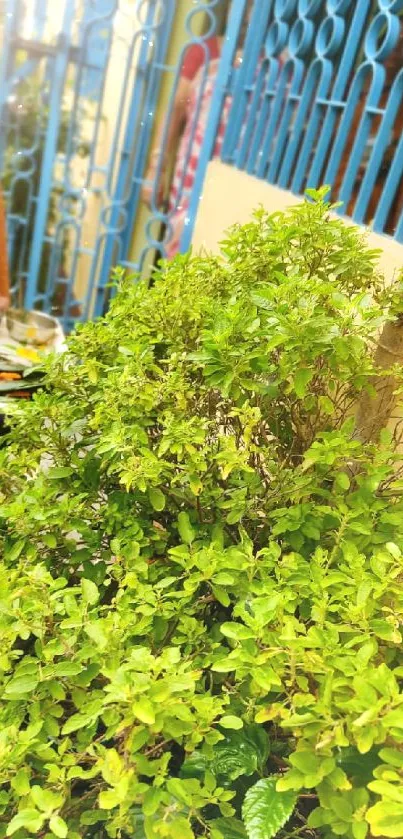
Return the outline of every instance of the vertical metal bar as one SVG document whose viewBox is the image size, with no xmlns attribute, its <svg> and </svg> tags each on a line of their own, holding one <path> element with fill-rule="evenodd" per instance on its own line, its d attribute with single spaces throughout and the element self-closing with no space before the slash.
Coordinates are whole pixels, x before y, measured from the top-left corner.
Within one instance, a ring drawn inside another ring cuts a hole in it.
<svg viewBox="0 0 403 839">
<path fill-rule="evenodd" d="M 116 234 L 130 174 L 130 162 L 132 153 L 134 136 L 141 98 L 141 90 L 147 69 L 149 45 L 147 37 L 143 36 L 143 40 L 140 50 L 138 65 L 131 101 L 123 145 L 120 155 L 120 161 L 117 179 L 111 205 L 112 211 L 105 242 L 103 257 L 97 285 L 94 307 L 94 318 L 102 315 L 104 307 L 105 290 L 110 280 L 110 276 L 116 243 Z M 158 6 L 158 0 L 149 0 L 146 19 L 144 29 L 144 33 L 152 25 Z"/>
<path fill-rule="evenodd" d="M 325 183 L 333 184 L 339 169 L 345 147 L 351 128 L 352 122 L 364 88 L 366 77 L 369 71 L 373 74 L 367 100 L 368 104 L 376 106 L 381 96 L 385 75 L 383 67 L 379 65 L 362 64 L 355 77 L 348 97 L 338 131 L 334 140 L 333 149 L 326 170 Z M 370 129 L 369 121 L 364 111 L 351 152 L 339 197 L 341 201 L 348 203 L 353 188 L 361 157 Z M 344 208 L 340 208 L 341 213 Z"/>
<path fill-rule="evenodd" d="M 69 57 L 70 35 L 74 18 L 76 2 L 75 0 L 66 0 L 61 30 L 58 41 L 58 47 L 53 66 L 53 75 L 49 101 L 49 112 L 50 116 L 43 153 L 40 183 L 37 199 L 37 208 L 33 233 L 25 297 L 25 308 L 30 309 L 34 308 L 37 292 L 38 280 L 41 264 L 43 241 L 45 236 L 50 198 L 52 187 L 52 174 L 56 154 L 61 111 L 60 106 L 62 100 Z"/>
<path fill-rule="evenodd" d="M 371 156 L 368 163 L 358 196 L 354 211 L 354 217 L 357 222 L 363 223 L 367 206 L 377 179 L 384 154 L 388 146 L 396 117 L 402 105 L 403 89 L 403 71 L 400 71 L 391 90 L 382 121 L 375 140 Z M 376 224 L 379 224 L 379 216 L 377 216 Z M 382 202 L 382 197 L 380 202 L 379 207 Z"/>
<path fill-rule="evenodd" d="M 273 105 L 273 101 L 274 91 L 279 81 L 279 61 L 270 57 L 267 61 L 268 66 L 266 74 L 266 86 L 263 92 L 263 96 L 257 119 L 256 126 L 251 147 L 248 154 L 247 165 L 247 172 L 250 174 L 255 174 L 262 160 L 263 154 L 263 144 Z M 264 166 L 263 173 L 266 170 Z"/>
<path fill-rule="evenodd" d="M 331 64 L 318 59 L 312 63 L 307 72 L 304 84 L 291 133 L 288 140 L 278 182 L 281 187 L 287 188 L 292 177 L 300 144 L 306 130 L 310 128 L 309 119 L 316 96 L 324 96 L 327 92 L 329 84 L 331 80 Z"/>
<path fill-rule="evenodd" d="M 232 129 L 241 126 L 245 118 L 248 105 L 248 93 L 245 89 L 247 85 L 252 85 L 256 75 L 256 70 L 265 36 L 270 13 L 273 5 L 272 0 L 259 0 L 254 4 L 245 40 L 242 62 L 236 73 L 233 94 L 233 101 L 223 142 L 222 155 L 224 159 L 233 157 L 237 145 L 238 133 Z M 229 31 L 227 37 L 232 38 L 233 36 Z M 239 31 L 236 42 L 238 46 Z"/>
<path fill-rule="evenodd" d="M 403 169 L 403 136 L 402 134 L 385 182 L 381 197 L 374 217 L 373 228 L 375 232 L 382 233 L 385 228 L 390 210 L 392 206 L 396 191 L 396 187 L 401 181 Z M 402 218 L 395 232 L 395 237 L 399 242 L 403 241 Z"/>
<path fill-rule="evenodd" d="M 46 24 L 47 0 L 36 0 L 35 5 L 35 9 L 33 18 L 34 22 L 34 32 L 35 36 L 39 41 L 43 36 L 44 31 Z"/>
<path fill-rule="evenodd" d="M 248 153 L 256 133 L 258 115 L 262 105 L 263 90 L 265 82 L 266 73 L 266 69 L 263 62 L 256 77 L 253 91 L 250 96 L 250 100 L 247 111 L 247 118 L 244 131 L 242 133 L 241 143 L 235 158 L 235 165 L 239 168 L 243 169 L 248 157 Z"/>
<path fill-rule="evenodd" d="M 314 187 L 318 186 L 329 148 L 331 144 L 335 125 L 340 108 L 340 103 L 343 99 L 350 76 L 354 68 L 354 64 L 360 44 L 360 36 L 364 30 L 370 8 L 373 0 L 356 0 L 353 5 L 354 13 L 348 27 L 348 35 L 344 49 L 341 55 L 338 70 L 332 91 L 328 110 L 323 125 L 316 151 L 309 174 L 309 184 Z"/>
<path fill-rule="evenodd" d="M 289 64 L 292 68 L 292 77 L 289 84 L 289 88 L 284 103 L 280 101 L 277 103 L 281 110 L 281 116 L 273 145 L 273 150 L 268 171 L 267 178 L 271 183 L 277 183 L 282 161 L 288 147 L 293 126 L 293 120 L 294 114 L 300 100 L 300 93 L 305 71 L 305 63 L 300 59 L 296 58 L 292 58 L 284 65 L 284 74 L 288 69 Z"/>
<path fill-rule="evenodd" d="M 156 33 L 157 47 L 150 80 L 149 95 L 144 104 L 141 121 L 144 125 L 141 134 L 138 150 L 135 156 L 133 170 L 135 175 L 127 205 L 127 224 L 122 237 L 122 253 L 123 259 L 127 259 L 129 255 L 135 220 L 139 205 L 141 188 L 138 178 L 143 176 L 148 151 L 154 125 L 148 115 L 155 112 L 162 80 L 162 72 L 160 65 L 165 64 L 175 13 L 175 3 L 166 0 L 166 4 L 164 26 Z"/>
<path fill-rule="evenodd" d="M 221 117 L 223 104 L 240 34 L 246 4 L 246 0 L 240 0 L 232 5 L 228 25 L 211 105 L 208 124 L 205 135 L 204 142 L 200 155 L 187 217 L 180 244 L 180 251 L 185 252 L 189 249 L 207 167 L 213 152 Z"/>
<path fill-rule="evenodd" d="M 331 62 L 324 59 L 318 59 L 311 66 L 305 82 L 303 95 L 301 99 L 300 110 L 303 115 L 303 123 L 301 128 L 304 133 L 304 137 L 302 148 L 298 150 L 298 145 L 299 137 L 295 137 L 295 143 L 294 154 L 298 152 L 295 171 L 292 178 L 291 187 L 294 193 L 300 192 L 302 187 L 303 181 L 306 176 L 315 140 L 318 130 L 322 113 L 321 107 L 317 101 L 327 95 L 328 89 L 331 82 L 332 68 Z M 309 107 L 307 124 L 305 126 L 305 120 L 306 114 L 304 114 L 306 90 L 310 85 L 309 81 L 311 74 L 315 72 L 318 66 L 320 66 L 320 80 L 315 82 L 315 96 L 312 103 L 312 90 L 308 91 L 306 105 Z M 297 133 L 297 126 L 295 126 L 295 133 Z"/>
</svg>

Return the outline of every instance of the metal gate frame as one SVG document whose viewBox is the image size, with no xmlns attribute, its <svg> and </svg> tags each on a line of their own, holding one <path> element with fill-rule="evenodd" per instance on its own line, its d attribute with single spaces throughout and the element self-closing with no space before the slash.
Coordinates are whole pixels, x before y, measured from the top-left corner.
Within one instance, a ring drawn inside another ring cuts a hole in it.
<svg viewBox="0 0 403 839">
<path fill-rule="evenodd" d="M 86 181 L 79 193 L 70 178 L 70 166 L 73 154 L 83 83 L 90 72 L 96 75 L 95 94 L 96 110 L 92 139 L 96 146 L 115 18 L 120 0 L 64 0 L 59 34 L 54 44 L 43 38 L 49 0 L 35 0 L 32 37 L 24 39 L 19 35 L 24 12 L 24 0 L 7 0 L 3 55 L 0 68 L 0 137 L 5 137 L 8 126 L 8 98 L 20 81 L 29 78 L 42 63 L 50 83 L 48 107 L 49 113 L 43 147 L 39 189 L 37 195 L 29 194 L 31 172 L 28 164 L 37 148 L 17 147 L 13 187 L 18 179 L 26 181 L 29 196 L 26 217 L 8 218 L 26 231 L 29 213 L 36 214 L 27 270 L 19 272 L 19 281 L 25 286 L 24 305 L 29 309 L 41 306 L 49 310 L 56 282 L 65 282 L 66 290 L 62 320 L 65 327 L 69 327 L 69 313 L 78 260 L 82 253 L 92 258 L 87 288 L 81 304 L 81 320 L 101 313 L 112 266 L 129 258 L 131 231 L 135 218 L 132 184 L 134 171 L 136 177 L 138 194 L 143 175 L 168 46 L 175 14 L 175 0 L 136 0 L 132 10 L 139 26 L 131 40 L 125 66 L 125 89 L 119 92 L 119 110 L 108 168 L 101 172 L 95 163 L 94 147 L 90 154 Z M 50 236 L 47 228 L 50 197 L 55 187 L 55 163 L 58 157 L 58 141 L 62 101 L 67 75 L 72 67 L 75 76 L 73 105 L 64 156 L 62 181 L 59 185 L 63 193 L 54 234 Z M 81 223 L 94 172 L 104 178 L 105 205 L 100 215 L 94 248 L 88 249 L 81 241 Z M 58 277 L 58 256 L 61 238 L 66 230 L 72 231 L 72 254 L 69 278 Z M 38 282 L 44 242 L 50 245 L 52 252 L 45 290 L 40 291 Z M 91 36 L 100 31 L 102 26 L 108 47 L 98 58 L 91 53 Z M 82 17 L 79 38 L 74 41 L 73 28 L 77 14 Z M 120 122 L 127 110 L 123 142 L 119 143 Z M 135 53 L 137 57 L 134 79 L 130 82 L 131 64 Z M 0 169 L 4 153 L 4 140 L 0 149 Z M 23 50 L 27 59 L 21 64 L 18 57 Z M 130 220 L 128 224 L 128 207 L 130 203 Z M 23 158 L 25 168 L 20 165 Z"/>
<path fill-rule="evenodd" d="M 385 63 L 402 40 L 403 0 L 254 0 L 241 65 L 234 71 L 233 64 L 248 0 L 238 0 L 232 4 L 225 45 L 211 105 L 210 117 L 201 154 L 189 211 L 189 223 L 182 236 L 181 251 L 186 252 L 191 244 L 194 225 L 207 167 L 212 155 L 226 97 L 233 97 L 221 153 L 222 161 L 297 194 L 324 184 L 338 184 L 333 198 L 344 203 L 337 212 L 347 212 L 359 224 L 365 224 L 376 186 L 380 196 L 370 225 L 375 232 L 384 234 L 398 189 L 401 207 L 403 195 L 403 135 L 401 131 L 391 148 L 391 131 L 403 114 L 403 69 L 395 75 L 389 93 L 385 92 Z M 403 242 L 403 211 L 392 234 L 397 241 Z M 286 58 L 281 64 L 280 57 L 286 49 Z M 385 158 L 390 169 L 385 173 Z"/>
</svg>

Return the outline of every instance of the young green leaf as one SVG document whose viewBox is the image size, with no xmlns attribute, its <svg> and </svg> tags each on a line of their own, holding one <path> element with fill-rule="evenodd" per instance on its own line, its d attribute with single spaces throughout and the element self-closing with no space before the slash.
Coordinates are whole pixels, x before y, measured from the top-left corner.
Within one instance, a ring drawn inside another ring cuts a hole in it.
<svg viewBox="0 0 403 839">
<path fill-rule="evenodd" d="M 148 492 L 149 499 L 152 506 L 155 511 L 160 512 L 164 510 L 166 502 L 166 499 L 164 493 L 160 489 L 156 488 L 150 488 Z"/>
<path fill-rule="evenodd" d="M 400 839 L 403 835 L 403 805 L 389 800 L 380 801 L 373 806 L 367 811 L 366 816 L 370 826 L 373 837 L 391 837 L 391 839 Z"/>
<path fill-rule="evenodd" d="M 190 522 L 189 514 L 182 512 L 178 514 L 178 528 L 179 534 L 183 542 L 190 545 L 195 540 L 195 534 Z"/>
<path fill-rule="evenodd" d="M 52 816 L 49 822 L 49 826 L 52 832 L 60 839 L 65 839 L 68 835 L 68 827 L 65 821 L 59 816 L 55 815 L 56 816 Z"/>
<path fill-rule="evenodd" d="M 272 839 L 291 817 L 297 801 L 297 796 L 291 792 L 278 792 L 276 788 L 278 776 L 272 777 L 260 780 L 246 794 L 242 813 L 248 839 Z"/>
<path fill-rule="evenodd" d="M 230 818 L 219 818 L 209 823 L 212 833 L 212 839 L 247 839 L 247 834 L 244 826 L 241 822 L 234 818 L 228 817 Z"/>
<path fill-rule="evenodd" d="M 35 809 L 31 808 L 23 808 L 12 818 L 7 827 L 6 836 L 11 836 L 22 828 L 24 828 L 31 833 L 35 835 L 39 831 L 40 831 L 45 821 L 45 817 Z"/>
<path fill-rule="evenodd" d="M 220 726 L 226 729 L 230 729 L 237 730 L 243 728 L 243 722 L 241 718 L 231 715 L 226 715 L 221 718 L 219 722 Z"/>
<path fill-rule="evenodd" d="M 55 793 L 48 789 L 43 788 L 38 785 L 33 785 L 31 788 L 30 793 L 35 804 L 40 810 L 48 814 L 58 809 L 62 806 L 64 800 L 63 795 L 59 793 Z"/>
<path fill-rule="evenodd" d="M 136 717 L 143 723 L 149 725 L 154 725 L 156 717 L 155 710 L 153 705 L 150 701 L 145 698 L 143 698 L 133 703 L 132 710 Z"/>
<path fill-rule="evenodd" d="M 314 375 L 314 369 L 300 368 L 296 373 L 294 379 L 294 389 L 297 395 L 300 399 L 304 398 L 306 394 L 307 388 Z"/>
<path fill-rule="evenodd" d="M 89 605 L 94 605 L 98 602 L 99 596 L 99 592 L 97 587 L 92 580 L 86 578 L 82 578 L 81 583 L 83 602 Z"/>
</svg>

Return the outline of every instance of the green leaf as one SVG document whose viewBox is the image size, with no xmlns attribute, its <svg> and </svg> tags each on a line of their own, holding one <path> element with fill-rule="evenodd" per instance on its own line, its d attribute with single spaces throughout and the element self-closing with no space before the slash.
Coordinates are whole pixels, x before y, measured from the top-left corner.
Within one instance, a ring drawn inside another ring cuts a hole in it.
<svg viewBox="0 0 403 839">
<path fill-rule="evenodd" d="M 18 540 L 10 547 L 6 549 L 5 553 L 7 558 L 10 563 L 15 562 L 21 554 L 25 546 L 25 540 Z"/>
<path fill-rule="evenodd" d="M 397 768 L 403 768 L 403 752 L 396 749 L 387 748 L 383 748 L 379 753 L 379 757 L 384 763 L 389 764 Z"/>
<path fill-rule="evenodd" d="M 132 710 L 135 716 L 143 723 L 149 725 L 154 725 L 156 718 L 155 709 L 151 702 L 145 698 L 138 700 L 132 704 Z"/>
<path fill-rule="evenodd" d="M 212 589 L 214 596 L 219 603 L 225 607 L 229 606 L 231 601 L 229 596 L 226 590 L 218 586 L 212 585 Z"/>
<path fill-rule="evenodd" d="M 84 714 L 77 713 L 75 714 L 67 720 L 62 729 L 62 734 L 66 735 L 83 728 L 91 722 L 91 718 Z"/>
<path fill-rule="evenodd" d="M 249 725 L 238 731 L 229 731 L 225 736 L 224 740 L 219 741 L 214 747 L 213 754 L 212 768 L 215 775 L 234 780 L 243 775 L 248 776 L 258 773 L 263 774 L 270 751 L 270 744 L 268 736 L 263 727 L 258 725 Z"/>
<path fill-rule="evenodd" d="M 211 666 L 211 671 L 219 673 L 225 673 L 230 672 L 235 670 L 238 665 L 238 661 L 236 662 L 233 660 L 224 659 L 220 659 Z"/>
<path fill-rule="evenodd" d="M 343 491 L 348 491 L 350 487 L 350 480 L 348 476 L 345 472 L 339 472 L 336 476 L 335 483 L 338 488 Z"/>
<path fill-rule="evenodd" d="M 300 399 L 304 398 L 306 394 L 308 386 L 313 377 L 315 372 L 313 369 L 301 368 L 296 372 L 294 379 L 294 388 L 295 392 Z"/>
<path fill-rule="evenodd" d="M 64 820 L 60 816 L 52 816 L 49 822 L 49 826 L 51 830 L 55 835 L 61 839 L 66 839 L 68 832 L 68 826 Z"/>
<path fill-rule="evenodd" d="M 192 795 L 190 791 L 186 785 L 190 782 L 179 778 L 172 778 L 167 781 L 167 791 L 177 799 L 189 807 L 193 806 L 192 805 Z"/>
<path fill-rule="evenodd" d="M 121 798 L 117 789 L 108 789 L 100 792 L 99 797 L 99 805 L 101 809 L 106 810 L 111 810 L 118 806 L 121 802 Z"/>
<path fill-rule="evenodd" d="M 47 470 L 47 477 L 50 479 L 55 480 L 63 478 L 68 477 L 73 474 L 74 470 L 70 467 L 52 467 Z"/>
<path fill-rule="evenodd" d="M 375 769 L 379 764 L 379 758 L 378 749 L 372 749 L 365 754 L 363 754 L 353 747 L 340 749 L 337 759 L 337 763 L 343 770 L 351 781 L 353 781 L 355 786 L 361 786 L 365 787 L 373 778 L 373 773 Z"/>
<path fill-rule="evenodd" d="M 41 830 L 45 819 L 43 815 L 33 808 L 23 808 L 12 818 L 7 827 L 6 835 L 10 836 L 22 828 L 26 828 L 31 833 L 35 834 Z"/>
<path fill-rule="evenodd" d="M 144 794 L 142 810 L 145 816 L 153 816 L 157 811 L 161 802 L 163 795 L 163 791 L 155 787 L 150 787 L 148 791 Z"/>
<path fill-rule="evenodd" d="M 236 819 L 231 817 L 229 818 L 220 818 L 208 823 L 213 832 L 212 835 L 213 839 L 247 839 L 247 834 L 242 823 Z"/>
<path fill-rule="evenodd" d="M 30 790 L 30 778 L 28 770 L 21 768 L 14 777 L 11 781 L 11 785 L 16 792 L 20 796 L 24 796 L 28 794 Z"/>
<path fill-rule="evenodd" d="M 257 782 L 246 794 L 242 813 L 248 839 L 272 839 L 291 817 L 297 801 L 297 796 L 291 792 L 278 792 L 276 786 L 279 776 L 272 776 Z"/>
<path fill-rule="evenodd" d="M 103 622 L 102 620 L 96 620 L 86 624 L 85 629 L 86 634 L 87 634 L 100 650 L 104 650 L 108 645 L 108 638 L 105 632 Z"/>
<path fill-rule="evenodd" d="M 403 835 L 403 804 L 388 801 L 379 802 L 369 809 L 366 814 L 366 818 L 370 825 L 372 835 L 375 837 L 390 837 L 393 839 L 400 839 Z"/>
<path fill-rule="evenodd" d="M 178 516 L 178 528 L 179 534 L 183 542 L 187 544 L 192 544 L 195 538 L 195 534 L 190 522 L 189 514 L 182 512 Z"/>
<path fill-rule="evenodd" d="M 62 806 L 64 799 L 62 795 L 58 793 L 54 793 L 50 790 L 42 788 L 38 784 L 31 787 L 30 793 L 35 804 L 41 811 L 48 813 L 52 812 L 58 809 Z"/>
<path fill-rule="evenodd" d="M 76 662 L 62 661 L 51 666 L 52 668 L 52 674 L 55 678 L 59 678 L 75 676 L 79 674 L 83 671 L 83 665 Z M 60 697 L 60 698 L 64 698 L 64 695 Z"/>
<path fill-rule="evenodd" d="M 388 551 L 393 557 L 396 561 L 400 559 L 402 554 L 400 549 L 395 543 L 389 542 L 385 544 L 385 546 Z"/>
<path fill-rule="evenodd" d="M 234 622 L 229 622 L 221 625 L 220 630 L 224 636 L 238 641 L 247 640 L 255 637 L 255 632 L 251 629 L 247 627 L 242 624 Z"/>
<path fill-rule="evenodd" d="M 219 721 L 219 725 L 225 729 L 229 729 L 238 730 L 243 728 L 243 721 L 238 717 L 231 715 L 227 715 L 222 717 Z"/>
<path fill-rule="evenodd" d="M 46 545 L 48 548 L 52 549 L 56 548 L 57 544 L 57 540 L 54 534 L 52 533 L 44 533 L 42 537 L 43 541 Z"/>
<path fill-rule="evenodd" d="M 150 488 L 148 492 L 149 499 L 152 506 L 155 511 L 160 512 L 164 510 L 166 503 L 166 499 L 164 493 L 160 489 L 156 488 Z"/>
<path fill-rule="evenodd" d="M 90 605 L 95 605 L 98 601 L 99 597 L 99 593 L 98 588 L 92 580 L 84 578 L 82 578 L 81 582 L 82 594 L 84 603 Z"/>
<path fill-rule="evenodd" d="M 314 774 L 319 770 L 322 758 L 312 751 L 302 750 L 292 754 L 289 759 L 291 764 L 304 774 Z"/>
<path fill-rule="evenodd" d="M 18 698 L 34 691 L 39 683 L 38 675 L 28 674 L 25 676 L 17 676 L 6 685 L 4 689 L 4 694 L 6 698 L 12 698 L 10 699 Z"/>
<path fill-rule="evenodd" d="M 191 476 L 189 480 L 189 485 L 192 492 L 195 496 L 201 495 L 200 494 L 200 493 L 203 487 L 202 483 L 200 479 L 196 474 L 195 476 Z"/>
<path fill-rule="evenodd" d="M 191 827 L 189 820 L 185 817 L 179 816 L 170 822 L 169 827 L 169 833 L 170 839 L 195 839 L 195 835 Z"/>
</svg>

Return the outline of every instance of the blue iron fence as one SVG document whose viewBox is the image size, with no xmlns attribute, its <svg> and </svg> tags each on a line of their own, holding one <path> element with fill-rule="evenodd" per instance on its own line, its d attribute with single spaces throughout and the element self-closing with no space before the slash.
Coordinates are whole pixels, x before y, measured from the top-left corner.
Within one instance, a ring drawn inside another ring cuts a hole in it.
<svg viewBox="0 0 403 839">
<path fill-rule="evenodd" d="M 130 240 L 123 246 L 123 232 L 127 231 L 128 205 L 133 178 L 142 178 L 175 10 L 175 0 L 137 0 L 131 3 L 115 0 L 59 0 L 56 13 L 52 0 L 7 0 L 0 77 L 0 163 L 8 206 L 10 260 L 14 295 L 29 308 L 56 308 L 67 328 L 72 319 L 85 319 L 100 308 L 105 286 L 114 264 L 127 258 Z M 104 102 L 113 95 L 117 104 L 115 124 L 110 129 L 107 153 L 101 156 Z M 115 90 L 109 89 L 116 76 L 120 79 Z M 89 214 L 91 218 L 92 234 L 87 233 Z"/>
<path fill-rule="evenodd" d="M 370 224 L 376 232 L 389 234 L 403 242 L 403 133 L 403 56 L 401 18 L 403 0 L 256 0 L 253 4 L 241 0 L 233 3 L 227 31 L 227 43 L 217 76 L 210 114 L 188 213 L 189 221 L 181 239 L 181 251 L 189 247 L 207 165 L 212 155 L 217 134 L 221 130 L 224 136 L 220 157 L 225 162 L 297 194 L 323 184 L 332 184 L 332 197 L 344 203 L 340 210 L 358 222 Z M 249 6 L 251 12 L 247 37 L 243 45 L 240 36 L 243 16 Z M 223 125 L 222 118 L 228 98 L 232 102 Z M 236 62 L 237 50 L 241 51 L 242 61 Z"/>
<path fill-rule="evenodd" d="M 59 0 L 57 25 L 52 27 L 51 0 L 6 0 L 4 47 L 0 67 L 0 154 L 9 209 L 10 254 L 15 292 L 30 307 L 57 308 L 65 324 L 101 314 L 107 303 L 111 268 L 118 263 L 140 272 L 151 253 L 170 253 L 173 236 L 177 236 L 181 252 L 189 248 L 208 163 L 212 156 L 298 194 L 327 182 L 332 184 L 332 197 L 345 202 L 340 210 L 403 242 L 403 139 L 402 0 L 130 0 Z M 168 145 L 184 63 L 190 44 L 199 48 L 200 70 L 188 86 L 182 143 L 178 155 Z M 171 93 L 161 131 L 156 175 L 147 183 L 147 165 L 162 81 L 171 78 Z M 106 156 L 100 155 L 104 107 L 117 66 L 121 71 L 112 93 L 118 105 Z M 158 199 L 164 161 L 170 151 L 175 174 L 165 204 Z M 179 18 L 183 19 L 182 47 L 174 63 L 168 61 L 171 35 Z M 213 56 L 211 42 L 218 31 L 216 22 L 227 4 L 229 13 L 225 37 L 214 45 L 220 61 Z M 146 185 L 153 187 L 149 214 L 145 216 L 141 195 Z M 143 240 L 131 259 L 132 235 L 142 225 Z M 198 35 L 200 15 L 204 21 L 204 36 Z M 88 234 L 88 215 L 94 222 Z"/>
</svg>

